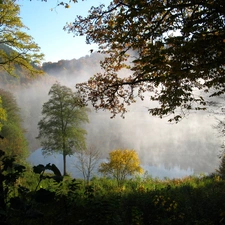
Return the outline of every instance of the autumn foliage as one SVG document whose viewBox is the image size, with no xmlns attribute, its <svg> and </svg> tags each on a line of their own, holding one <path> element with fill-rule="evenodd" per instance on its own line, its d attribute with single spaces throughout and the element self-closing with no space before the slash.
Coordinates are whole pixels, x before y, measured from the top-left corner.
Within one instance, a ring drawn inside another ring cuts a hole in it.
<svg viewBox="0 0 225 225">
<path fill-rule="evenodd" d="M 149 105 L 149 111 L 152 115 L 163 116 L 172 114 L 170 118 L 179 121 L 186 111 L 192 109 L 206 109 L 206 103 L 205 96 L 198 90 L 207 92 L 209 96 L 221 95 L 225 92 L 224 85 L 225 81 L 224 77 L 225 39 L 225 15 L 224 11 L 225 1 L 212 0 L 198 1 L 183 0 L 179 1 L 170 0 L 166 1 L 160 0 L 145 1 L 135 0 L 113 0 L 106 8 L 104 4 L 91 8 L 87 17 L 78 16 L 73 23 L 66 25 L 65 29 L 78 36 L 85 35 L 87 43 L 95 43 L 99 45 L 99 52 L 106 54 L 106 58 L 102 63 L 103 72 L 95 74 L 90 80 L 77 86 L 92 103 L 94 107 L 107 109 L 114 114 L 123 114 L 127 111 L 126 106 L 135 102 L 137 97 L 143 100 L 145 98 L 158 104 Z M 129 69 L 124 77 L 120 75 L 121 69 Z"/>
<path fill-rule="evenodd" d="M 137 152 L 134 150 L 122 149 L 118 149 L 110 152 L 109 155 L 108 162 L 100 164 L 99 172 L 103 173 L 104 174 L 110 175 L 117 180 L 118 186 L 120 186 L 126 178 L 127 176 L 131 176 L 137 173 L 143 173 L 143 169 L 140 166 L 140 161 Z"/>
</svg>

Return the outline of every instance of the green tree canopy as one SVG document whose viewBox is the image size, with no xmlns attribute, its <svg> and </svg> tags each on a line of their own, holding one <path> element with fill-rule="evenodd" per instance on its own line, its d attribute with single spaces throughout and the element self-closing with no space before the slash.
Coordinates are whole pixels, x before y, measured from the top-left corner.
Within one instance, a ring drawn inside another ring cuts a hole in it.
<svg viewBox="0 0 225 225">
<path fill-rule="evenodd" d="M 4 151 L 6 155 L 12 157 L 16 156 L 16 158 L 20 163 L 25 161 L 28 155 L 28 144 L 26 140 L 24 135 L 25 131 L 22 126 L 22 120 L 20 116 L 20 110 L 14 97 L 10 92 L 0 89 L 0 95 L 2 99 L 2 107 L 3 107 L 5 111 L 8 119 L 2 122 L 2 126 L 1 135 L 5 138 L 1 140 L 0 141 L 0 149 Z"/>
<path fill-rule="evenodd" d="M 12 75 L 16 75 L 14 72 L 16 66 L 20 66 L 29 70 L 31 74 L 39 74 L 43 72 L 39 69 L 31 65 L 39 65 L 44 55 L 40 53 L 40 49 L 38 45 L 32 40 L 34 39 L 23 31 L 28 28 L 22 23 L 20 16 L 19 18 L 20 9 L 19 5 L 14 2 L 16 1 L 10 0 L 2 0 L 0 3 L 0 69 Z"/>
<path fill-rule="evenodd" d="M 101 53 L 108 54 L 101 65 L 105 72 L 96 74 L 87 82 L 78 85 L 80 91 L 86 94 L 86 98 L 91 101 L 96 108 L 104 108 L 109 110 L 114 114 L 126 112 L 126 106 L 134 102 L 137 96 L 143 99 L 149 95 L 150 100 L 158 102 L 148 109 L 150 113 L 161 117 L 172 113 L 175 120 L 179 120 L 183 111 L 193 109 L 204 109 L 206 102 L 204 97 L 199 94 L 194 93 L 194 90 L 201 90 L 206 92 L 213 91 L 208 95 L 212 96 L 224 94 L 225 74 L 224 62 L 225 56 L 225 0 L 199 0 L 195 1 L 185 0 L 153 0 L 149 1 L 143 0 L 113 0 L 107 7 L 103 5 L 91 8 L 87 17 L 78 16 L 74 22 L 65 26 L 65 30 L 72 32 L 76 35 L 86 35 L 86 43 L 98 43 Z M 120 70 L 128 67 L 127 76 L 118 76 Z"/>
<path fill-rule="evenodd" d="M 51 88 L 49 92 L 50 99 L 45 103 L 43 105 L 42 112 L 43 118 L 39 121 L 38 126 L 39 130 L 39 134 L 37 138 L 41 140 L 41 144 L 43 148 L 43 154 L 52 154 L 56 152 L 63 154 L 64 175 L 66 175 L 66 155 L 72 155 L 75 150 L 85 149 L 85 139 L 86 131 L 82 128 L 82 124 L 88 121 L 87 109 L 84 104 L 80 96 L 69 88 L 65 86 L 61 86 L 57 81 Z"/>
</svg>

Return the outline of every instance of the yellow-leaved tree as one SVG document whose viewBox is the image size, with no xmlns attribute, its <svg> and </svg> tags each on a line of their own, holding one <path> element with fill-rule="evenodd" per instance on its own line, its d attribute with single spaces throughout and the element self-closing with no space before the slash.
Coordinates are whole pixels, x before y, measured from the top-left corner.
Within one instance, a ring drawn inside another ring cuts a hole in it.
<svg viewBox="0 0 225 225">
<path fill-rule="evenodd" d="M 100 164 L 99 168 L 99 172 L 103 173 L 103 174 L 112 176 L 113 177 L 117 180 L 118 186 L 122 185 L 127 176 L 131 176 L 138 173 L 143 173 L 143 170 L 140 165 L 140 161 L 137 153 L 135 150 L 121 149 L 112 150 L 109 154 L 108 162 L 102 163 Z"/>
</svg>

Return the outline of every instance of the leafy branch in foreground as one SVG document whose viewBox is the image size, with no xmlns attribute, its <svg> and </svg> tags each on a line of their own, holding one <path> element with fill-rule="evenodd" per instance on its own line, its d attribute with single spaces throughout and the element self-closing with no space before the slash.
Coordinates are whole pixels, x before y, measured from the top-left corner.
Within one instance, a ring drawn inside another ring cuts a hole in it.
<svg viewBox="0 0 225 225">
<path fill-rule="evenodd" d="M 127 110 L 127 106 L 135 102 L 137 97 L 142 99 L 146 98 L 158 104 L 149 105 L 149 111 L 152 115 L 161 116 L 173 114 L 173 119 L 179 121 L 186 110 L 207 108 L 205 98 L 199 93 L 213 91 L 209 96 L 223 95 L 225 91 L 224 63 L 225 53 L 225 2 L 221 0 L 192 1 L 186 0 L 177 1 L 173 0 L 165 1 L 114 0 L 106 7 L 102 5 L 91 8 L 87 17 L 77 16 L 74 22 L 65 26 L 65 30 L 78 36 L 86 35 L 86 43 L 98 43 L 100 52 L 106 54 L 106 59 L 100 63 L 105 72 L 95 74 L 88 82 L 77 85 L 79 91 L 83 93 L 86 99 L 91 102 L 96 109 L 102 108 L 110 110 L 113 115 L 124 114 Z M 120 76 L 121 69 L 129 69 L 125 75 Z"/>
<path fill-rule="evenodd" d="M 20 66 L 28 70 L 32 75 L 44 73 L 39 69 L 37 67 L 43 59 L 43 54 L 40 53 L 40 47 L 32 40 L 34 39 L 22 30 L 28 29 L 22 22 L 19 16 L 20 8 L 18 4 L 11 0 L 4 0 L 0 2 L 0 9 L 1 7 L 0 14 L 0 69 L 12 75 L 16 76 L 15 71 L 14 72 L 16 66 Z"/>
</svg>

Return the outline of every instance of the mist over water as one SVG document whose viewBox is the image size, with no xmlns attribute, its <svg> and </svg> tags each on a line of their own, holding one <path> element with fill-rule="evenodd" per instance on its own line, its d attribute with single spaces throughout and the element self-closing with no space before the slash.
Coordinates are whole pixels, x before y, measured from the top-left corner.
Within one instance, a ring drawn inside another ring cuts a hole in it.
<svg viewBox="0 0 225 225">
<path fill-rule="evenodd" d="M 105 147 L 104 153 L 116 148 L 124 148 L 135 149 L 138 153 L 143 165 L 148 166 L 158 166 L 170 170 L 175 167 L 181 170 L 187 170 L 194 174 L 215 172 L 215 170 L 218 166 L 218 154 L 220 150 L 221 141 L 216 130 L 212 126 L 216 124 L 214 118 L 206 113 L 202 113 L 192 114 L 185 118 L 178 124 L 171 124 L 167 122 L 167 119 L 161 119 L 150 116 L 146 111 L 135 111 L 127 114 L 125 119 L 117 118 L 111 120 L 107 118 L 107 115 L 96 114 L 91 116 L 91 121 L 96 121 L 94 126 L 89 126 L 89 139 L 97 140 L 97 141 L 101 140 L 102 145 L 100 146 Z M 103 120 L 104 122 L 100 125 L 98 121 Z"/>
<path fill-rule="evenodd" d="M 95 145 L 102 153 L 102 157 L 105 158 L 111 150 L 118 148 L 124 148 L 133 149 L 137 151 L 141 160 L 142 165 L 151 175 L 161 177 L 179 177 L 192 174 L 207 173 L 212 173 L 218 168 L 219 162 L 218 156 L 222 140 L 218 135 L 218 131 L 212 127 L 216 124 L 215 118 L 207 112 L 199 112 L 201 111 L 192 112 L 180 122 L 177 124 L 172 124 L 168 122 L 168 118 L 161 119 L 149 115 L 146 107 L 149 107 L 149 101 L 139 101 L 128 108 L 129 112 L 125 116 L 125 120 L 118 115 L 115 119 L 110 119 L 111 113 L 104 111 L 95 112 L 93 109 L 89 116 L 90 123 L 84 126 L 88 132 L 87 139 L 88 146 Z M 85 68 L 81 68 L 78 74 L 68 75 L 56 74 L 50 78 L 51 82 L 41 79 L 36 82 L 31 86 L 17 90 L 12 90 L 16 98 L 24 120 L 24 127 L 27 131 L 26 135 L 29 141 L 30 151 L 33 152 L 41 147 L 36 137 L 38 135 L 37 124 L 41 118 L 42 104 L 48 100 L 48 93 L 53 83 L 57 80 L 62 84 L 72 88 L 75 92 L 75 84 L 87 80 L 90 75 L 98 72 L 99 68 L 88 67 L 87 63 Z M 31 156 L 30 161 L 34 164 L 44 160 L 42 155 L 33 153 L 33 157 Z M 61 167 L 58 163 L 62 163 L 62 156 L 56 156 L 61 159 L 57 161 L 57 166 Z M 68 168 L 70 167 L 68 159 Z"/>
</svg>

